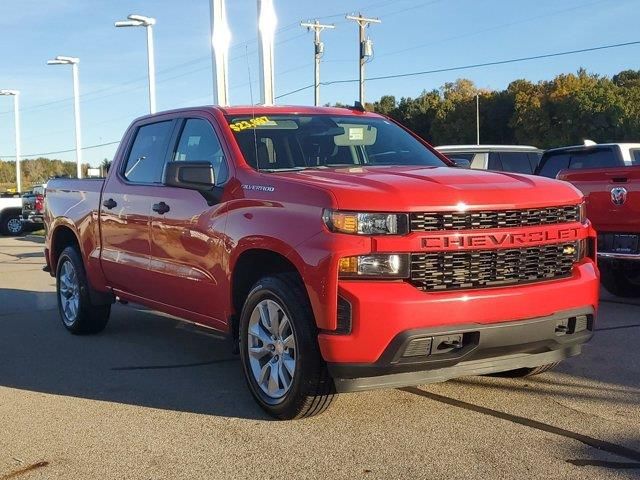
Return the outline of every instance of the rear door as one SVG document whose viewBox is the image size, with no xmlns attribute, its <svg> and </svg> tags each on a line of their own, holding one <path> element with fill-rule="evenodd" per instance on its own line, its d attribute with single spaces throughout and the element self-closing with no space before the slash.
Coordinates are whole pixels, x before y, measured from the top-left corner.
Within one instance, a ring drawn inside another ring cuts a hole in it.
<svg viewBox="0 0 640 480">
<path fill-rule="evenodd" d="M 117 170 L 110 174 L 103 189 L 100 208 L 100 219 L 102 246 L 101 264 L 108 284 L 117 290 L 148 299 L 153 292 L 153 279 L 150 273 L 150 215 L 152 206 L 162 187 L 160 183 L 168 146 L 176 123 L 173 119 L 149 121 L 138 124 Z"/>
<path fill-rule="evenodd" d="M 198 191 L 165 186 L 158 190 L 153 204 L 157 206 L 163 203 L 165 207 L 151 212 L 151 269 L 153 273 L 153 298 L 181 311 L 196 314 L 186 316 L 224 330 L 226 324 L 224 306 L 228 303 L 226 287 L 228 280 L 223 262 L 225 248 L 223 202 L 209 204 Z M 221 192 L 230 175 L 228 157 L 210 118 L 205 115 L 200 116 L 194 115 L 180 120 L 167 158 L 167 162 L 192 161 L 208 161 L 213 165 L 217 184 Z"/>
</svg>

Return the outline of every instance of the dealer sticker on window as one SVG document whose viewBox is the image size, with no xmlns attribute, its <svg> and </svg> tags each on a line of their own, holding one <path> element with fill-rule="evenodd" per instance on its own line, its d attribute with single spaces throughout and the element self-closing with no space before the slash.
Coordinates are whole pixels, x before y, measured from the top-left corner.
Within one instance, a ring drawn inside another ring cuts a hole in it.
<svg viewBox="0 0 640 480">
<path fill-rule="evenodd" d="M 256 128 L 260 126 L 272 123 L 267 116 L 262 116 L 236 122 L 229 124 L 230 128 L 236 132 L 240 132 L 249 129 Z"/>
<path fill-rule="evenodd" d="M 363 128 L 350 128 L 348 129 L 349 139 L 350 141 L 354 141 L 363 140 L 364 138 L 364 133 Z"/>
</svg>

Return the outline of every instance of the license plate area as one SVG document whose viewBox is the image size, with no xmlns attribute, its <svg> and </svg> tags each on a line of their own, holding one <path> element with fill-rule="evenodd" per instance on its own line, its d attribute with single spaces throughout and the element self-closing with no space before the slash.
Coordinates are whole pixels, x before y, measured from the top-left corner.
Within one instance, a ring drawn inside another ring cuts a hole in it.
<svg viewBox="0 0 640 480">
<path fill-rule="evenodd" d="M 613 234 L 613 240 L 612 251 L 615 253 L 638 253 L 638 235 L 628 234 Z"/>
</svg>

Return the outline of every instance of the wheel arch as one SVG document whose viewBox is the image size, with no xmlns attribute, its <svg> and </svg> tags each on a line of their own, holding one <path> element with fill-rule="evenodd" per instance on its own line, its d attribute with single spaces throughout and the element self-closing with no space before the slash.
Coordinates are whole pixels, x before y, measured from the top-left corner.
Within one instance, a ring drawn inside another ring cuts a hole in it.
<svg viewBox="0 0 640 480">
<path fill-rule="evenodd" d="M 61 254 L 67 246 L 75 246 L 83 259 L 84 259 L 77 233 L 66 221 L 56 226 L 52 231 L 50 235 L 50 239 L 49 264 L 54 275 L 57 270 L 58 261 Z"/>
<path fill-rule="evenodd" d="M 275 275 L 283 273 L 293 273 L 304 284 L 300 271 L 292 261 L 284 254 L 273 249 L 258 247 L 247 248 L 237 255 L 231 269 L 230 296 L 232 310 L 231 321 L 231 331 L 234 339 L 238 338 L 238 326 L 240 314 L 247 295 L 253 286 L 259 279 L 269 275 Z"/>
</svg>

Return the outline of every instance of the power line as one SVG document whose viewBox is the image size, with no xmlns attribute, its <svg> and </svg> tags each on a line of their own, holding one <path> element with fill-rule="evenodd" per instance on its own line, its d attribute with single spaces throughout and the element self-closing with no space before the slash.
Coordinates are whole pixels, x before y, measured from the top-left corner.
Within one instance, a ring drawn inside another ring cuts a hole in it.
<svg viewBox="0 0 640 480">
<path fill-rule="evenodd" d="M 569 55 L 623 47 L 627 46 L 638 45 L 640 41 L 627 42 L 600 46 L 546 54 L 488 62 L 467 65 L 414 72 L 369 77 L 366 81 L 371 81 L 400 78 L 462 70 L 507 64 Z M 345 79 L 341 80 L 327 81 L 320 83 L 326 86 L 335 84 L 354 83 L 359 81 L 359 79 Z M 280 98 L 288 96 L 313 87 L 313 85 L 309 85 L 280 95 L 275 98 Z"/>
<path fill-rule="evenodd" d="M 37 153 L 35 154 L 21 155 L 21 158 L 38 157 L 44 157 L 50 155 L 75 152 L 75 148 L 73 149 L 64 150 L 49 152 Z M 87 150 L 107 146 L 118 144 L 120 143 L 120 140 L 115 141 L 104 143 L 83 147 L 82 146 L 82 150 Z M 15 158 L 15 155 L 0 155 L 0 158 Z"/>
<path fill-rule="evenodd" d="M 441 38 L 434 42 L 430 42 L 421 44 L 415 44 L 409 47 L 391 51 L 383 52 L 377 55 L 380 58 L 399 54 L 423 48 L 429 46 L 445 43 L 456 40 L 473 36 L 492 31 L 538 20 L 551 16 L 554 16 L 580 9 L 584 9 L 599 4 L 608 2 L 611 0 L 599 0 L 594 2 L 554 11 L 539 15 L 497 25 L 456 36 Z M 385 15 L 385 18 L 396 13 L 400 13 L 401 11 Z M 421 4 L 417 7 L 411 7 L 405 10 L 421 7 Z"/>
<path fill-rule="evenodd" d="M 139 77 L 110 86 L 81 94 L 79 97 L 86 100 L 86 98 L 124 86 L 146 81 L 147 77 Z M 164 69 L 157 72 L 158 77 L 168 72 L 205 61 L 210 61 L 211 55 L 205 55 Z M 20 112 L 47 109 L 56 105 L 69 102 L 74 98 L 68 97 L 39 104 L 23 107 Z M 299 22 L 295 22 L 276 29 L 276 35 L 281 34 L 299 27 Z M 91 99 L 93 100 L 105 98 L 113 95 L 145 88 L 145 85 L 141 86 L 119 91 L 116 93 Z M 257 37 L 249 40 L 231 45 L 231 49 L 237 48 L 257 42 Z M 388 4 L 388 0 L 365 5 L 363 8 L 373 8 Z M 340 17 L 344 17 L 348 12 L 342 12 L 337 14 L 325 16 L 319 16 L 316 18 L 324 19 Z M 301 34 L 277 43 L 278 44 L 286 43 L 301 38 L 305 34 Z M 242 54 L 229 59 L 232 61 L 240 58 L 244 58 L 246 54 Z M 12 110 L 10 111 L 0 111 L 0 115 L 14 114 Z M 190 71 L 189 74 L 198 71 L 211 68 L 208 66 L 196 70 Z M 164 81 L 176 78 L 185 74 L 178 74 L 180 75 L 161 80 Z M 248 53 L 251 54 L 257 53 L 257 50 Z"/>
<path fill-rule="evenodd" d="M 400 78 L 430 74 L 462 70 L 507 64 L 569 55 L 623 47 L 636 45 L 640 44 L 640 40 L 620 43 L 553 53 L 488 62 L 452 67 L 429 70 L 372 77 L 367 80 L 371 81 Z M 21 156 L 26 158 L 73 152 L 75 149 L 24 155 Z M 312 88 L 314 88 L 315 84 L 311 84 L 274 97 L 278 99 Z M 359 79 L 346 79 L 321 82 L 322 85 L 329 85 L 347 83 L 354 83 L 359 81 Z M 118 144 L 119 140 L 105 143 L 83 147 L 83 150 Z M 0 158 L 15 158 L 11 155 L 5 155 Z"/>
</svg>

